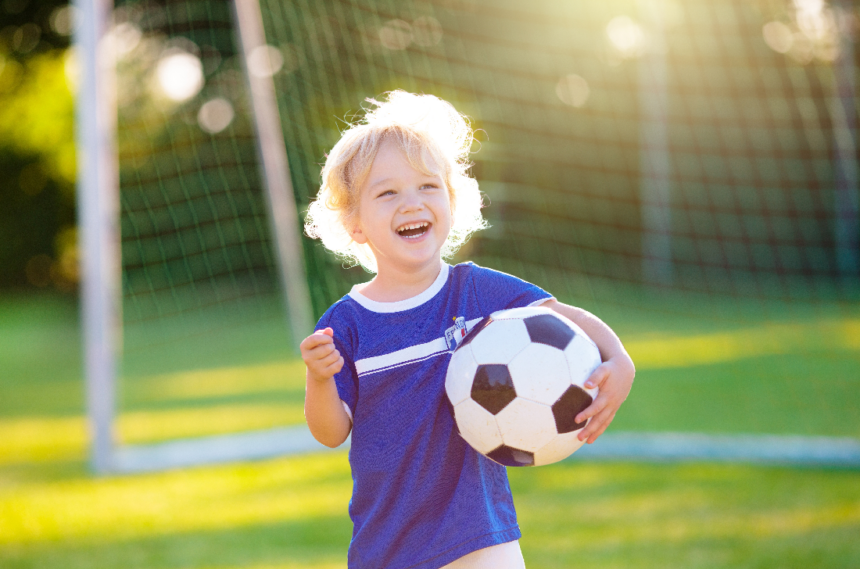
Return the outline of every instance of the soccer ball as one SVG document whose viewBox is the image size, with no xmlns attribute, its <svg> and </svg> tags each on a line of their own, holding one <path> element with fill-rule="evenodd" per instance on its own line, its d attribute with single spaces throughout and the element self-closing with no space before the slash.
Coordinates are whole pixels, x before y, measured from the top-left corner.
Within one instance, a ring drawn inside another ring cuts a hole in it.
<svg viewBox="0 0 860 569">
<path fill-rule="evenodd" d="M 585 389 L 584 383 L 601 362 L 599 351 L 595 344 L 576 324 L 549 309 L 540 307 L 525 307 L 496 312 L 479 322 L 456 347 L 448 367 L 445 386 L 459 433 L 477 451 L 505 466 L 540 466 L 560 461 L 576 451 L 583 443 L 576 436 L 587 423 L 575 423 L 576 415 L 591 404 L 598 389 Z"/>
</svg>

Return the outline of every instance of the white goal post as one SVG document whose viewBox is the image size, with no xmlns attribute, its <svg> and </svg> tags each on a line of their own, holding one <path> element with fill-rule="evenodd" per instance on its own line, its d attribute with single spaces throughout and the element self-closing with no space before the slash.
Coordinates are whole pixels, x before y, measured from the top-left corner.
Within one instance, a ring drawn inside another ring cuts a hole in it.
<svg viewBox="0 0 860 569">
<path fill-rule="evenodd" d="M 76 108 L 78 163 L 78 212 L 83 256 L 81 303 L 88 418 L 91 444 L 91 465 L 97 473 L 161 469 L 183 464 L 255 458 L 289 452 L 278 443 L 277 432 L 260 434 L 255 445 L 232 444 L 229 436 L 220 444 L 218 438 L 182 441 L 180 460 L 176 456 L 176 451 L 162 445 L 119 447 L 115 431 L 116 397 L 118 359 L 122 343 L 119 181 L 116 141 L 117 117 L 114 55 L 107 40 L 113 13 L 113 0 L 73 0 L 78 16 L 74 42 L 81 72 Z M 244 68 L 250 95 L 253 120 L 257 137 L 257 149 L 281 284 L 292 338 L 302 338 L 313 326 L 310 297 L 305 272 L 299 223 L 272 78 L 250 74 L 246 63 Z M 244 62 L 256 47 L 265 45 L 262 18 L 257 0 L 233 1 L 237 46 Z"/>
</svg>

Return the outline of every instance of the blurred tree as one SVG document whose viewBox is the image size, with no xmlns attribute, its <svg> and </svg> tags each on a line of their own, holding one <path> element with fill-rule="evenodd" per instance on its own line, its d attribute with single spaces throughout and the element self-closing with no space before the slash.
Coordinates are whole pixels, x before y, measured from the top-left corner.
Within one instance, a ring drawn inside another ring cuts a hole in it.
<svg viewBox="0 0 860 569">
<path fill-rule="evenodd" d="M 75 171 L 74 126 L 74 107 L 67 76 L 73 73 L 68 58 L 74 13 L 65 0 L 0 0 L 0 176 L 4 182 L 0 186 L 0 268 L 0 288 L 55 285 L 62 290 L 72 290 L 76 281 L 74 189 Z"/>
<path fill-rule="evenodd" d="M 25 59 L 34 55 L 55 49 L 63 49 L 69 47 L 73 21 L 73 11 L 67 0 L 0 0 L 0 51 L 19 59 Z"/>
</svg>

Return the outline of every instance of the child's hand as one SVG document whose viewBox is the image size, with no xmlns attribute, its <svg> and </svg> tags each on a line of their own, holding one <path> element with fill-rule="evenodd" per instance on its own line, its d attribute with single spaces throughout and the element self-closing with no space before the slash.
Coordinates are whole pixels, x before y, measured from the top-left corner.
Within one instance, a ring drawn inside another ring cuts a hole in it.
<svg viewBox="0 0 860 569">
<path fill-rule="evenodd" d="M 577 437 L 581 440 L 587 440 L 588 445 L 593 443 L 606 429 L 613 420 L 618 409 L 626 399 L 631 389 L 635 374 L 635 369 L 632 361 L 626 353 L 612 358 L 602 364 L 594 371 L 586 382 L 588 388 L 599 387 L 599 392 L 597 398 L 590 406 L 578 414 L 575 420 L 581 422 L 591 418 L 589 423 Z"/>
<path fill-rule="evenodd" d="M 333 339 L 333 329 L 329 327 L 321 331 L 317 331 L 303 340 L 300 346 L 302 357 L 306 365 L 309 377 L 318 381 L 325 381 L 331 378 L 342 369 L 344 362 L 343 358 L 335 347 Z"/>
</svg>

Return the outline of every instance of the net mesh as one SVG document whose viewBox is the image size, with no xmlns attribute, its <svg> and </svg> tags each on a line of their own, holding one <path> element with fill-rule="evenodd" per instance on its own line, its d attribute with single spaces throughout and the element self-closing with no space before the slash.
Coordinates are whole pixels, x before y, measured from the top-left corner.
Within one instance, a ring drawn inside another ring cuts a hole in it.
<svg viewBox="0 0 860 569">
<path fill-rule="evenodd" d="M 277 77 L 292 159 L 307 200 L 318 184 L 318 163 L 338 137 L 339 119 L 358 111 L 363 99 L 394 88 L 437 93 L 473 118 L 483 137 L 474 172 L 494 205 L 486 211 L 496 228 L 476 240 L 470 256 L 510 258 L 571 273 L 633 283 L 654 282 L 703 291 L 770 295 L 781 286 L 790 297 L 814 286 L 828 287 L 837 275 L 856 276 L 856 219 L 849 238 L 837 243 L 837 137 L 855 135 L 853 91 L 840 99 L 837 64 L 840 35 L 832 53 L 806 52 L 781 54 L 767 44 L 762 25 L 775 21 L 791 34 L 792 6 L 733 2 L 654 2 L 610 2 L 587 6 L 542 1 L 524 9 L 509 3 L 470 2 L 378 4 L 372 9 L 349 1 L 314 4 L 264 2 L 270 39 L 301 59 L 294 70 Z M 820 21 L 836 26 L 834 11 L 824 5 Z M 844 248 L 853 250 L 853 261 L 838 264 Z"/>
<path fill-rule="evenodd" d="M 855 55 L 857 9 L 848 4 L 720 1 L 503 2 L 476 1 L 402 2 L 262 2 L 269 40 L 291 62 L 275 79 L 298 200 L 303 210 L 318 190 L 320 165 L 345 124 L 371 98 L 394 88 L 437 94 L 471 117 L 478 132 L 473 172 L 487 196 L 485 214 L 493 227 L 473 237 L 453 261 L 469 259 L 538 283 L 564 301 L 582 306 L 606 319 L 621 334 L 638 365 L 638 383 L 612 429 L 859 435 L 860 423 L 837 402 L 857 386 L 850 369 L 858 360 L 851 336 L 857 329 L 857 215 Z M 345 270 L 318 243 L 305 242 L 317 314 L 354 284 L 370 277 L 360 269 Z"/>
<path fill-rule="evenodd" d="M 123 349 L 119 431 L 124 442 L 154 442 L 165 439 L 268 427 L 296 420 L 284 383 L 275 381 L 283 371 L 277 364 L 292 355 L 278 282 L 244 68 L 238 55 L 234 19 L 230 2 L 123 2 L 116 7 L 112 37 L 117 55 L 118 136 L 120 179 L 123 291 Z"/>
<path fill-rule="evenodd" d="M 860 436 L 860 423 L 846 403 L 857 390 L 858 336 L 858 222 L 855 59 L 859 12 L 848 2 L 614 0 L 599 2 L 453 0 L 389 2 L 260 0 L 269 50 L 260 70 L 274 79 L 297 203 L 303 212 L 318 190 L 321 162 L 366 99 L 396 88 L 439 95 L 471 118 L 478 132 L 472 172 L 486 195 L 485 215 L 493 227 L 474 236 L 451 262 L 469 259 L 537 283 L 561 299 L 596 312 L 619 332 L 638 365 L 637 385 L 612 429 Z M 265 376 L 264 363 L 286 359 L 274 266 L 241 67 L 238 62 L 229 2 L 174 0 L 118 5 L 129 43 L 139 31 L 143 37 L 120 63 L 120 122 L 126 346 L 131 376 L 205 367 L 251 366 Z M 318 316 L 353 285 L 371 278 L 359 268 L 346 268 L 316 241 L 302 241 L 314 310 Z M 262 405 L 266 396 L 285 405 L 271 412 L 285 422 L 301 422 L 301 389 L 231 387 L 221 384 L 232 400 L 201 394 L 192 404 Z M 203 72 L 198 91 L 179 102 L 151 89 L 172 54 L 193 54 Z M 126 398 L 128 410 L 174 403 L 149 398 L 156 386 L 176 385 L 164 375 Z M 134 67 L 137 83 L 122 78 L 123 66 Z M 277 385 L 272 373 L 260 385 Z"/>
</svg>

